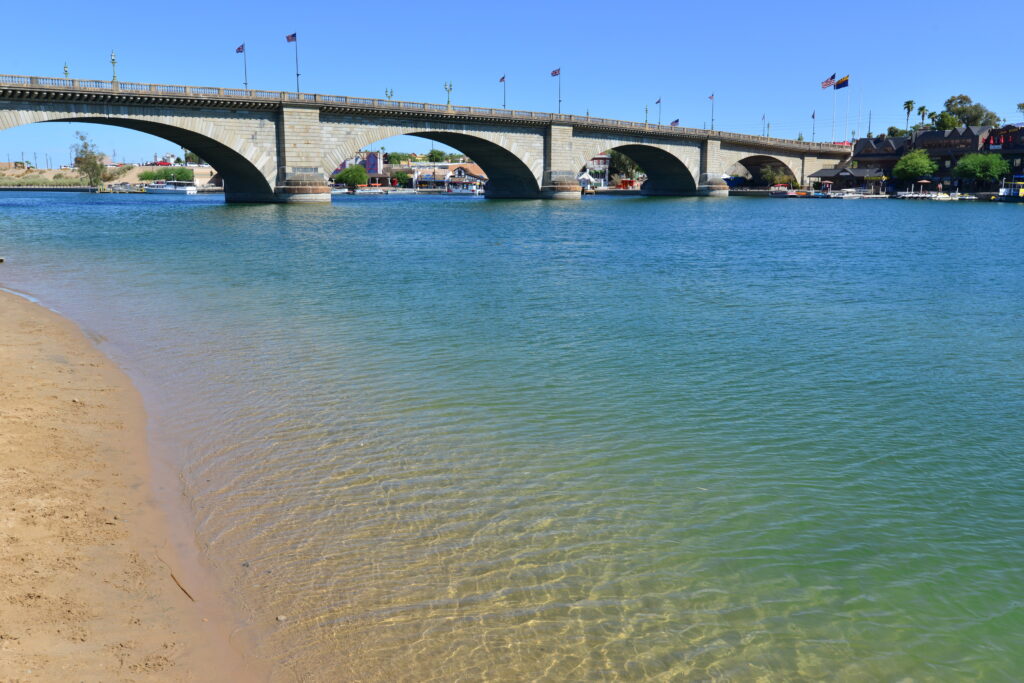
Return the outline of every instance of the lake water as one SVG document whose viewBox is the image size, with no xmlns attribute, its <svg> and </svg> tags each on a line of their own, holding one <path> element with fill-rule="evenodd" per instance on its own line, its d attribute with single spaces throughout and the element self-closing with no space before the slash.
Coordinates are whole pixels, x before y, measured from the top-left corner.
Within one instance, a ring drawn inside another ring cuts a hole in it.
<svg viewBox="0 0 1024 683">
<path fill-rule="evenodd" d="M 455 680 L 1012 680 L 1024 664 L 1024 206 L 888 202 L 601 198 L 575 202 L 502 202 L 463 197 L 341 197 L 329 206 L 224 206 L 218 198 L 0 194 L 0 284 L 30 293 L 104 339 L 101 347 L 136 379 L 151 411 L 153 448 L 180 472 L 200 546 L 278 680 L 450 681 Z"/>
</svg>

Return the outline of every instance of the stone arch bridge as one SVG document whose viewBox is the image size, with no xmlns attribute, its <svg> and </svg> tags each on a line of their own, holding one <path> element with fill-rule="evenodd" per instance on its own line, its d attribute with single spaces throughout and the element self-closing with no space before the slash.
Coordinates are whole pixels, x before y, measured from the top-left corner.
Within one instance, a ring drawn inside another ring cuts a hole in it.
<svg viewBox="0 0 1024 683">
<path fill-rule="evenodd" d="M 642 194 L 668 196 L 725 194 L 721 174 L 740 166 L 754 175 L 764 165 L 774 166 L 803 182 L 810 174 L 848 158 L 848 149 L 831 145 L 697 129 L 664 126 L 573 115 L 273 91 L 0 75 L 0 130 L 37 122 L 78 121 L 118 126 L 156 135 L 197 153 L 222 175 L 227 202 L 285 202 L 330 201 L 327 175 L 343 160 L 384 138 L 405 134 L 430 139 L 460 150 L 481 166 L 489 177 L 485 195 L 494 198 L 579 198 L 576 174 L 592 156 L 616 148 L 634 159 L 648 175 Z"/>
</svg>

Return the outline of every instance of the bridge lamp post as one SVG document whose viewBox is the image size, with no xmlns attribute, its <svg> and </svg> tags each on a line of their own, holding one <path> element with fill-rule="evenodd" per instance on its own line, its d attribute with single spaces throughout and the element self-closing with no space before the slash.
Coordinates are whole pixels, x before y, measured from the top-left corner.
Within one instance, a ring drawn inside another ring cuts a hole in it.
<svg viewBox="0 0 1024 683">
<path fill-rule="evenodd" d="M 385 89 L 385 95 L 388 101 L 390 101 L 393 97 L 394 93 L 393 89 Z"/>
<path fill-rule="evenodd" d="M 67 62 L 65 62 L 63 67 L 64 75 L 65 79 L 69 78 L 69 67 Z"/>
<path fill-rule="evenodd" d="M 644 124 L 646 129 L 648 126 L 648 105 L 645 105 L 645 119 Z"/>
<path fill-rule="evenodd" d="M 450 82 L 444 82 L 444 88 L 447 94 L 447 101 L 446 105 L 449 110 L 451 109 L 451 102 L 450 98 L 453 87 L 453 84 Z"/>
<path fill-rule="evenodd" d="M 115 53 L 112 49 L 110 60 L 112 67 L 112 74 L 113 72 L 112 82 L 117 82 L 117 78 L 116 67 L 117 62 Z"/>
</svg>

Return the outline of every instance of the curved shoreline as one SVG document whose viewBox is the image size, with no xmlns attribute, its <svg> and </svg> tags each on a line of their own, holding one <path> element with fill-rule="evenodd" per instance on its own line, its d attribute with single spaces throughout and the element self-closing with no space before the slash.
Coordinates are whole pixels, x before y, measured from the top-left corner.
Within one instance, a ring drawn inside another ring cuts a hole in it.
<svg viewBox="0 0 1024 683">
<path fill-rule="evenodd" d="M 175 549 L 173 528 L 154 499 L 153 469 L 147 453 L 145 415 L 141 397 L 129 378 L 91 343 L 75 324 L 24 296 L 0 290 L 0 456 L 0 576 L 0 678 L 20 680 L 57 680 L 65 678 L 210 681 L 256 679 L 251 662 L 245 662 L 230 641 L 231 621 L 214 586 Z"/>
</svg>

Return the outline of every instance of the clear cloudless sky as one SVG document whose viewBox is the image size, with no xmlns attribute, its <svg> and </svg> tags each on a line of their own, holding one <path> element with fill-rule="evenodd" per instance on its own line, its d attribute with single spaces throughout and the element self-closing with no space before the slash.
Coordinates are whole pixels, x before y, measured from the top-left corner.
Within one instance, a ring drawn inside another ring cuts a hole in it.
<svg viewBox="0 0 1024 683">
<path fill-rule="evenodd" d="M 131 5 L 50 0 L 44 3 L 5 2 L 2 74 L 60 76 L 67 61 L 73 78 L 111 79 L 110 50 L 116 51 L 118 76 L 121 81 L 242 87 L 244 61 L 234 48 L 246 42 L 250 88 L 293 91 L 295 84 L 294 46 L 285 41 L 286 33 L 298 33 L 302 91 L 376 97 L 393 88 L 395 99 L 445 102 L 444 82 L 453 82 L 453 103 L 501 107 L 501 76 L 506 75 L 509 108 L 556 111 L 558 83 L 549 72 L 562 68 L 562 112 L 641 121 L 649 117 L 666 123 L 678 118 L 683 126 L 710 127 L 711 93 L 715 93 L 715 128 L 759 135 L 768 121 L 773 136 L 812 139 L 812 112 L 816 112 L 816 140 L 832 140 L 833 92 L 819 86 L 830 74 L 850 75 L 851 87 L 835 93 L 835 139 L 867 133 L 869 111 L 874 132 L 906 123 L 902 103 L 909 99 L 938 111 L 947 97 L 964 92 L 1011 122 L 1023 119 L 1014 106 L 1024 100 L 1024 84 L 1014 74 L 1022 55 L 1014 2 L 986 9 L 943 0 L 894 4 L 848 3 L 689 2 L 678 1 L 558 3 L 524 0 L 512 3 L 304 2 L 259 0 L 188 3 L 146 2 Z M 129 161 L 152 159 L 153 154 L 177 151 L 172 143 L 109 126 L 50 123 L 0 130 L 0 161 L 37 157 L 38 164 L 66 162 L 74 130 L 86 130 L 103 151 Z M 408 137 L 384 142 L 391 151 L 429 149 L 430 142 Z"/>
</svg>

